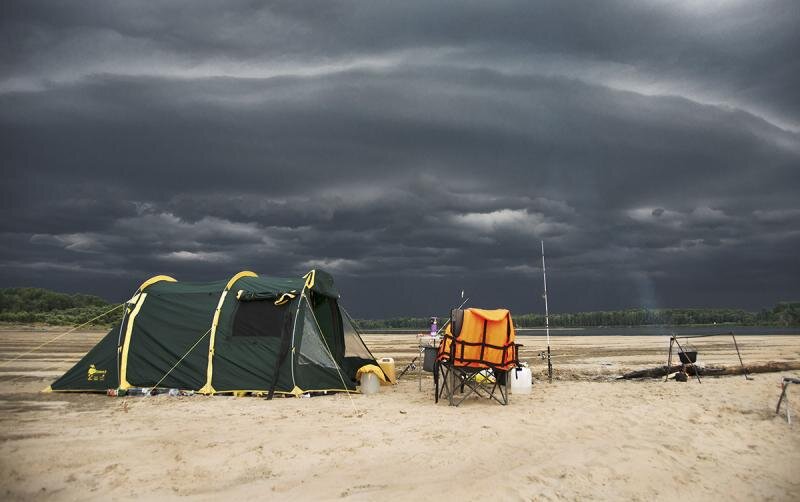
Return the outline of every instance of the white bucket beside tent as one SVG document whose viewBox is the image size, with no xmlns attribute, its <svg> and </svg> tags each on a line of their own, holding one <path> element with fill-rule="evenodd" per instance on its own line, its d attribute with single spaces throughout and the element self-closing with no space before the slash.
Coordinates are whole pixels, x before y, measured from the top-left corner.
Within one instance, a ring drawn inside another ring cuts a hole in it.
<svg viewBox="0 0 800 502">
<path fill-rule="evenodd" d="M 379 380 L 376 374 L 371 372 L 363 372 L 360 377 L 360 391 L 362 394 L 369 395 L 378 393 L 380 384 Z"/>
</svg>

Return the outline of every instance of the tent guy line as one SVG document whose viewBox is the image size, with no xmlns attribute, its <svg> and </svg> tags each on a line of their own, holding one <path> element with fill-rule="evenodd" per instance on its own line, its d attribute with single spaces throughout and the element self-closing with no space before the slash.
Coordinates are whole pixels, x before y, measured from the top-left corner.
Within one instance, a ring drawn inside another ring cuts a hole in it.
<svg viewBox="0 0 800 502">
<path fill-rule="evenodd" d="M 103 313 L 79 325 L 74 327 L 69 330 L 54 337 L 36 347 L 9 360 L 0 362 L 0 368 L 30 354 L 59 339 L 107 315 L 125 305 L 124 303 L 118 305 Z"/>
</svg>

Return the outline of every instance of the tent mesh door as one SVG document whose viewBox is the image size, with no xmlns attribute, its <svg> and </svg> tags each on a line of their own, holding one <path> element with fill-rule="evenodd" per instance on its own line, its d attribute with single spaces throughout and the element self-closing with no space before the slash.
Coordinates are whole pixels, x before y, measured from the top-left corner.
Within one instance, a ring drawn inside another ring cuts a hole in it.
<svg viewBox="0 0 800 502">
<path fill-rule="evenodd" d="M 313 312 L 309 308 L 305 310 L 303 318 L 303 332 L 299 351 L 298 364 L 311 364 L 336 369 L 338 367 L 326 347 L 313 316 Z"/>
</svg>

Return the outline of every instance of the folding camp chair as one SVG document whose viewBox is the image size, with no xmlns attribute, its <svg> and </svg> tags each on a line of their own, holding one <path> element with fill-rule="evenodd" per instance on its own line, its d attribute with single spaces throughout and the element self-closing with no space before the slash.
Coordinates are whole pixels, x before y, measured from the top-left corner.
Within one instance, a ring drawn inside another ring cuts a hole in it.
<svg viewBox="0 0 800 502">
<path fill-rule="evenodd" d="M 509 311 L 504 309 L 488 310 L 471 308 L 466 310 L 458 309 L 451 311 L 451 320 L 440 344 L 434 374 L 436 392 L 435 397 L 436 403 L 441 398 L 446 398 L 451 406 L 458 406 L 468 397 L 474 395 L 496 401 L 503 405 L 508 405 L 507 372 L 518 365 L 518 346 L 514 343 L 515 334 L 511 317 Z"/>
</svg>

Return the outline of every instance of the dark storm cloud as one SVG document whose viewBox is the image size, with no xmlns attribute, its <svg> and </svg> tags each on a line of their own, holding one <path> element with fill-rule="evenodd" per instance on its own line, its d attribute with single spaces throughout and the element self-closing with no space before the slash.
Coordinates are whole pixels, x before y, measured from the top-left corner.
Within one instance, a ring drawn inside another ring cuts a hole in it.
<svg viewBox="0 0 800 502">
<path fill-rule="evenodd" d="M 336 273 L 356 315 L 424 314 L 445 308 L 462 287 L 471 290 L 476 302 L 527 311 L 539 308 L 539 239 L 547 240 L 556 310 L 614 308 L 635 305 L 736 305 L 754 308 L 797 295 L 798 263 L 793 253 L 800 243 L 800 122 L 797 8 L 792 2 L 685 2 L 610 2 L 597 12 L 579 2 L 461 4 L 457 7 L 418 3 L 176 3 L 169 4 L 20 2 L 3 4 L 0 56 L 0 127 L 3 167 L 0 272 L 3 285 L 33 284 L 122 296 L 144 276 L 164 272 L 188 279 L 218 278 L 248 267 L 272 274 L 297 274 L 321 266 Z"/>
<path fill-rule="evenodd" d="M 796 117 L 800 106 L 795 90 L 800 82 L 800 62 L 796 59 L 798 9 L 796 3 L 731 1 L 710 3 L 690 0 L 679 2 L 605 2 L 601 10 L 578 1 L 540 2 L 468 2 L 457 5 L 422 2 L 327 2 L 307 3 L 284 2 L 263 5 L 259 2 L 171 2 L 165 5 L 127 2 L 85 2 L 79 10 L 70 2 L 22 2 L 4 4 L 3 29 L 6 41 L 1 58 L 12 77 L 5 83 L 12 86 L 43 85 L 49 80 L 67 80 L 98 73 L 193 75 L 207 73 L 260 75 L 333 71 L 340 66 L 371 64 L 380 68 L 421 59 L 440 65 L 457 64 L 473 67 L 494 67 L 509 71 L 565 74 L 659 94 L 690 93 L 723 103 L 746 104 L 798 126 Z"/>
</svg>

